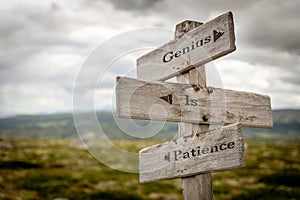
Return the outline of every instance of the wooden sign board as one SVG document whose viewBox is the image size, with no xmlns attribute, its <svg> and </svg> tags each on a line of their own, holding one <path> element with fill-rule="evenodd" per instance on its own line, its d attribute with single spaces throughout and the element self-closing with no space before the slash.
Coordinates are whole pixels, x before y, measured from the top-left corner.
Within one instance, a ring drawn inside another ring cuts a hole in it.
<svg viewBox="0 0 300 200">
<path fill-rule="evenodd" d="M 184 122 L 204 124 L 231 124 L 239 122 L 244 126 L 255 127 L 268 128 L 273 126 L 272 115 L 269 96 L 261 95 L 253 93 L 235 91 L 216 88 L 206 88 L 202 89 L 195 85 L 175 83 L 170 83 L 157 81 L 151 82 L 147 82 L 131 78 L 121 77 L 117 77 L 116 96 L 116 112 L 119 117 L 149 120 L 162 120 L 178 122 Z"/>
<path fill-rule="evenodd" d="M 138 79 L 147 80 L 166 80 L 174 76 L 189 70 L 194 67 L 202 65 L 208 62 L 232 52 L 236 49 L 235 44 L 234 26 L 232 13 L 228 12 L 186 33 L 181 37 L 173 40 L 153 51 L 137 59 L 137 75 Z"/>
<path fill-rule="evenodd" d="M 186 137 L 177 139 L 163 144 L 154 145 L 154 146 L 143 149 L 139 152 L 140 168 L 140 182 L 142 183 L 175 178 L 180 177 L 185 177 L 205 173 L 221 171 L 245 166 L 244 155 L 244 142 L 241 130 L 241 124 L 234 124 L 203 133 L 201 133 Z"/>
</svg>

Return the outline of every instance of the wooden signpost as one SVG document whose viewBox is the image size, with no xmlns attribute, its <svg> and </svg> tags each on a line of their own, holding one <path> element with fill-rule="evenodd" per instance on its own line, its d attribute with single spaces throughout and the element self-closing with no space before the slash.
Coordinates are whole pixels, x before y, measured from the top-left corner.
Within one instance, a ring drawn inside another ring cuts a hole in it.
<svg viewBox="0 0 300 200">
<path fill-rule="evenodd" d="M 244 166 L 244 143 L 240 124 L 235 124 L 203 133 L 199 133 L 182 138 L 176 139 L 166 143 L 157 145 L 144 149 L 139 152 L 140 156 L 140 183 L 148 182 L 189 176 L 202 173 L 221 171 Z"/>
<path fill-rule="evenodd" d="M 178 122 L 178 138 L 169 142 L 148 147 L 139 151 L 140 161 L 140 181 L 141 183 L 182 177 L 184 200 L 213 199 L 211 173 L 244 166 L 244 143 L 241 126 L 268 128 L 273 126 L 272 114 L 269 96 L 252 93 L 235 91 L 209 87 L 206 86 L 205 63 L 227 54 L 235 50 L 235 39 L 232 13 L 228 12 L 204 24 L 192 21 L 184 21 L 176 26 L 175 39 L 153 51 L 137 59 L 137 75 L 140 80 L 123 77 L 117 77 L 116 97 L 116 108 L 118 117 L 142 119 L 162 120 Z M 208 131 L 209 124 L 225 124 L 222 128 Z M 177 83 L 161 82 L 177 75 Z"/>
<path fill-rule="evenodd" d="M 233 19 L 232 13 L 228 12 L 184 34 L 181 32 L 178 37 L 153 51 L 137 59 L 137 74 L 139 79 L 146 80 L 166 80 L 189 70 L 193 68 L 204 64 L 215 59 L 225 55 L 235 50 L 235 41 Z"/>
<path fill-rule="evenodd" d="M 216 88 L 200 89 L 199 85 L 192 86 L 188 84 L 158 82 L 147 82 L 130 78 L 122 77 L 117 77 L 116 95 L 117 105 L 117 115 L 124 118 L 131 118 L 149 120 L 162 120 L 178 122 L 183 122 L 207 124 L 230 124 L 239 122 L 244 126 L 265 128 L 272 126 L 272 113 L 270 107 L 270 97 L 253 93 L 235 91 Z M 156 110 L 151 107 L 154 105 L 158 105 Z M 166 111 L 162 113 L 162 107 Z"/>
</svg>

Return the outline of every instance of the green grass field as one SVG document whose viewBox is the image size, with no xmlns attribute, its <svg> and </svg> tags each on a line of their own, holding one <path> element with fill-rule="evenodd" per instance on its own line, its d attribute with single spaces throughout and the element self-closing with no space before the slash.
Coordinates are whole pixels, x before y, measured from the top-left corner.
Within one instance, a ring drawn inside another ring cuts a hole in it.
<svg viewBox="0 0 300 200">
<path fill-rule="evenodd" d="M 75 147 L 71 140 L 37 139 L 0 139 L 0 199 L 70 199 L 76 199 L 127 200 L 150 199 L 154 200 L 173 199 L 182 199 L 181 179 L 144 184 L 139 184 L 138 179 L 138 174 L 133 174 L 121 172 L 112 169 L 105 166 L 91 156 L 88 151 Z M 246 166 L 247 167 L 213 174 L 213 187 L 214 199 L 300 199 L 300 156 L 299 154 L 300 146 L 299 142 L 274 142 L 246 141 Z M 147 143 L 132 141 L 115 142 L 123 147 L 137 152 L 140 147 L 145 147 L 150 144 Z"/>
</svg>

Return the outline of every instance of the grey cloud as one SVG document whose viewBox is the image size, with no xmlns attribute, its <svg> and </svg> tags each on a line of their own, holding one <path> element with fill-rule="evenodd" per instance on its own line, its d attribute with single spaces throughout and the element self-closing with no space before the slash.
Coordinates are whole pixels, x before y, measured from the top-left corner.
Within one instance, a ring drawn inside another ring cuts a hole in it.
<svg viewBox="0 0 300 200">
<path fill-rule="evenodd" d="M 82 48 L 86 45 L 77 41 L 70 39 L 69 34 L 72 29 L 72 21 L 70 21 L 63 11 L 59 6 L 55 4 L 50 4 L 47 9 L 44 8 L 42 9 L 37 6 L 36 8 L 22 5 L 16 7 L 11 10 L 5 11 L 2 12 L 3 18 L 0 19 L 0 36 L 2 37 L 0 41 L 1 49 L 5 48 L 5 50 L 15 49 L 19 49 L 24 47 L 28 50 L 36 47 L 38 51 L 44 48 L 51 46 L 63 45 Z M 18 14 L 12 14 L 12 12 L 16 13 Z"/>
<path fill-rule="evenodd" d="M 45 90 L 52 90 L 54 95 L 56 89 L 64 90 L 67 95 L 72 95 L 72 89 L 76 76 L 76 72 L 90 51 L 104 38 L 95 41 L 80 38 L 85 34 L 90 35 L 89 30 L 96 31 L 95 35 L 104 30 L 108 29 L 109 34 L 116 34 L 134 27 L 149 26 L 159 26 L 171 30 L 171 38 L 176 24 L 186 19 L 197 20 L 205 22 L 229 10 L 233 11 L 236 29 L 237 45 L 237 51 L 223 58 L 242 61 L 249 63 L 253 66 L 269 67 L 271 73 L 277 81 L 294 88 L 299 85 L 300 41 L 299 7 L 300 3 L 296 0 L 282 1 L 277 0 L 249 1 L 232 1 L 176 0 L 172 1 L 160 0 L 129 1 L 121 0 L 109 0 L 95 1 L 80 0 L 69 2 L 56 1 L 56 3 L 49 2 L 46 6 L 34 2 L 30 4 L 21 3 L 7 11 L 1 9 L 0 18 L 0 89 L 7 85 L 12 88 L 19 86 L 28 85 L 40 87 L 45 85 Z M 115 40 L 117 49 L 105 46 L 105 51 L 91 59 L 86 64 L 91 64 L 91 70 L 86 72 L 86 78 L 82 80 L 82 91 L 97 88 L 96 82 L 91 82 L 92 76 L 99 76 L 99 70 L 110 62 L 109 58 L 119 56 L 118 52 L 129 46 L 132 40 L 125 38 L 119 40 Z M 99 85 L 97 89 L 111 89 L 114 85 L 116 75 L 122 75 L 136 66 L 128 59 L 120 59 L 110 70 L 106 71 L 107 75 Z M 158 38 L 158 35 L 150 34 L 148 38 L 136 38 L 135 42 L 144 47 L 158 47 L 170 39 L 166 39 L 155 43 L 150 41 Z M 68 62 L 68 55 L 83 59 L 76 67 L 77 62 Z M 279 83 L 277 88 L 270 88 L 283 93 L 290 89 L 282 88 Z M 258 83 L 245 83 L 245 87 L 251 88 L 251 84 Z M 11 94 L 19 93 L 12 90 Z M 69 36 L 76 33 L 75 37 Z M 30 98 L 29 94 L 26 98 Z"/>
<path fill-rule="evenodd" d="M 274 66 L 280 68 L 296 68 L 296 66 L 298 66 L 300 61 L 300 57 L 294 54 L 289 52 L 279 51 L 275 49 L 271 48 L 267 48 L 251 46 L 243 44 L 243 42 L 242 42 L 238 44 L 237 45 L 237 50 L 228 57 L 223 58 L 226 59 L 232 59 L 241 60 L 248 63 L 256 65 L 259 64 Z"/>
<path fill-rule="evenodd" d="M 134 10 L 147 11 L 151 10 L 151 12 L 146 12 L 142 14 L 146 16 L 154 15 L 161 20 L 155 24 L 169 28 L 174 27 L 177 23 L 186 19 L 193 19 L 201 21 L 206 21 L 220 14 L 231 10 L 234 14 L 237 31 L 236 31 L 238 39 L 245 45 L 248 45 L 259 48 L 269 48 L 278 51 L 287 51 L 299 55 L 300 51 L 300 23 L 298 22 L 300 18 L 300 5 L 298 0 L 283 1 L 279 0 L 271 1 L 267 0 L 261 1 L 223 1 L 219 0 L 213 1 L 209 1 L 199 0 L 201 1 L 190 0 L 180 1 L 182 0 L 168 1 L 128 1 L 116 0 L 110 1 L 116 8 L 131 12 Z M 137 2 L 148 2 L 146 3 L 135 3 Z"/>
<path fill-rule="evenodd" d="M 254 46 L 260 48 L 272 49 L 278 51 L 290 52 L 299 56 L 300 54 L 300 25 L 299 21 L 300 17 L 300 11 L 299 13 L 300 6 L 299 1 L 295 0 L 289 1 L 262 1 L 258 2 L 250 9 L 243 13 L 243 22 L 239 30 L 242 38 L 247 45 Z"/>
<path fill-rule="evenodd" d="M 51 81 L 57 81 L 64 82 L 66 74 L 61 74 L 57 73 L 55 78 L 43 73 L 38 73 L 40 69 L 42 72 L 46 71 L 45 65 L 48 65 L 49 61 L 40 59 L 38 55 L 44 52 L 50 55 L 49 51 L 53 51 L 52 56 L 59 55 L 59 51 L 63 51 L 62 54 L 68 53 L 77 54 L 81 53 L 89 45 L 79 41 L 73 40 L 68 37 L 71 30 L 68 20 L 58 5 L 49 4 L 48 9 L 41 9 L 37 7 L 30 7 L 20 3 L 20 5 L 11 9 L 1 13 L 2 18 L 0 20 L 0 71 L 1 83 L 10 83 L 35 82 L 37 83 Z M 50 66 L 59 69 L 59 64 L 52 64 L 57 66 Z M 33 65 L 30 69 L 28 65 Z M 65 50 L 59 50 L 63 48 Z"/>
<path fill-rule="evenodd" d="M 117 9 L 129 11 L 139 11 L 144 12 L 142 11 L 148 10 L 152 8 L 157 4 L 164 0 L 137 0 L 139 1 L 133 0 L 106 0 L 108 1 Z"/>
<path fill-rule="evenodd" d="M 206 13 L 214 11 L 220 11 L 236 9 L 243 9 L 248 7 L 257 1 L 250 1 L 246 3 L 243 1 L 229 1 L 217 0 L 213 1 L 199 0 L 184 0 L 186 1 L 178 0 L 169 1 L 163 0 L 148 0 L 143 1 L 129 0 L 106 0 L 109 2 L 117 9 L 131 12 L 132 11 L 138 11 L 145 14 L 144 12 L 150 10 L 153 12 L 157 11 L 166 16 L 171 16 L 173 15 L 182 16 L 182 14 L 188 13 L 191 15 L 195 15 L 196 13 L 201 16 Z M 179 10 L 182 12 L 177 12 Z"/>
<path fill-rule="evenodd" d="M 247 47 L 240 45 L 236 52 L 229 56 L 223 59 L 239 60 L 244 62 L 249 63 L 254 66 L 259 66 L 265 70 L 269 71 L 269 73 L 273 78 L 270 83 L 278 81 L 282 83 L 282 86 L 278 85 L 276 90 L 284 91 L 285 90 L 289 90 L 288 88 L 284 88 L 283 84 L 287 84 L 295 86 L 298 85 L 299 87 L 299 81 L 300 69 L 299 65 L 300 61 L 300 57 L 294 54 L 273 50 L 275 49 L 267 49 L 255 47 Z M 271 88 L 276 86 L 272 85 Z"/>
</svg>

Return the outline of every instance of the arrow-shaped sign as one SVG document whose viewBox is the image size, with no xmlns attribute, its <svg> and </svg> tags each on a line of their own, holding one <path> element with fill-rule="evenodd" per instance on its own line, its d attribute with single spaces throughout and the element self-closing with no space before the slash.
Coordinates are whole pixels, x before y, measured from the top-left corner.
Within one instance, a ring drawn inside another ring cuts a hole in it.
<svg viewBox="0 0 300 200">
<path fill-rule="evenodd" d="M 147 54 L 137 59 L 137 73 L 138 79 L 147 80 L 166 80 L 176 75 L 184 72 L 201 65 L 232 52 L 236 49 L 235 44 L 235 37 L 234 32 L 233 17 L 231 12 L 228 12 L 188 32 L 181 37 L 171 41 Z"/>
<path fill-rule="evenodd" d="M 243 126 L 267 128 L 273 125 L 272 115 L 269 96 L 261 95 L 253 93 L 243 92 L 210 87 L 209 90 L 205 89 L 199 90 L 194 86 L 188 84 L 170 83 L 157 81 L 155 82 L 147 82 L 131 78 L 122 77 L 118 77 L 116 89 L 116 106 L 118 117 L 141 119 L 148 120 L 162 120 L 178 122 L 183 122 L 207 124 L 230 124 L 240 122 Z"/>
<path fill-rule="evenodd" d="M 244 143 L 240 124 L 234 124 L 204 133 L 192 135 L 188 137 L 177 139 L 163 144 L 157 145 L 143 149 L 139 152 L 140 162 L 140 182 L 150 182 L 159 180 L 170 179 L 180 177 L 184 177 L 204 173 L 220 171 L 244 166 Z"/>
</svg>

